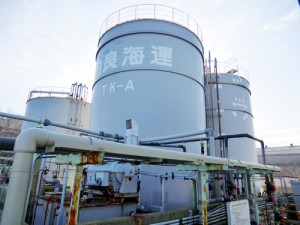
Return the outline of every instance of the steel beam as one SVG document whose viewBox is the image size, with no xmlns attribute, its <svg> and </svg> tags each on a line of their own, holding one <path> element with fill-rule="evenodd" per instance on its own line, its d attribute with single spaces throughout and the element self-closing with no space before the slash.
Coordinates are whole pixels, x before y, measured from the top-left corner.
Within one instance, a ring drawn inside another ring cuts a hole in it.
<svg viewBox="0 0 300 225">
<path fill-rule="evenodd" d="M 200 194 L 197 196 L 201 196 L 201 200 L 199 202 L 199 207 L 200 209 L 200 204 L 201 202 L 202 225 L 206 225 L 208 224 L 208 220 L 207 203 L 207 186 L 206 182 L 207 178 L 207 173 L 205 172 L 198 172 L 200 186 L 199 190 Z"/>
<path fill-rule="evenodd" d="M 73 186 L 71 203 L 70 208 L 70 212 L 68 221 L 68 225 L 76 225 L 78 222 L 79 208 L 80 196 L 81 186 L 81 182 L 83 174 L 83 165 L 81 165 L 77 164 L 75 167 L 75 172 Z"/>
<path fill-rule="evenodd" d="M 78 223 L 79 207 L 80 199 L 81 183 L 83 175 L 83 165 L 92 164 L 101 164 L 103 163 L 104 153 L 98 152 L 90 152 L 88 153 L 73 154 L 65 155 L 60 155 L 62 154 L 57 155 L 56 160 L 56 164 L 69 165 L 75 166 L 75 172 L 72 191 L 72 196 L 70 208 L 70 212 L 68 220 L 68 225 L 75 225 Z"/>
</svg>

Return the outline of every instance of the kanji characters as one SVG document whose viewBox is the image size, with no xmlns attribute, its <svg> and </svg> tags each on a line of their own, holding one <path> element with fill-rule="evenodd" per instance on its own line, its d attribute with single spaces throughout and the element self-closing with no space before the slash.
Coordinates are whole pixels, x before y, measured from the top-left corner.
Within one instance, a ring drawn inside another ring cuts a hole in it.
<svg viewBox="0 0 300 225">
<path fill-rule="evenodd" d="M 153 54 L 153 58 L 151 62 L 151 64 L 155 64 L 160 65 L 167 66 L 171 67 L 172 65 L 172 53 L 173 49 L 169 47 L 161 46 L 152 46 L 152 50 L 151 53 Z"/>
<path fill-rule="evenodd" d="M 107 54 L 103 58 L 99 60 L 96 71 L 96 74 L 99 76 L 110 69 L 115 69 L 119 66 L 133 66 L 143 64 L 146 57 L 145 52 L 144 54 L 145 47 L 139 46 L 131 46 L 127 47 L 123 47 L 123 56 L 118 55 L 118 51 L 111 51 Z M 151 45 L 151 51 L 152 57 L 147 56 L 148 60 L 146 63 L 154 64 L 164 66 L 173 67 L 173 48 L 159 45 L 157 46 Z M 122 61 L 117 61 L 121 58 Z M 120 65 L 120 62 L 123 64 Z M 150 48 L 148 51 L 150 52 Z"/>
<path fill-rule="evenodd" d="M 103 72 L 104 72 L 110 68 L 116 68 L 117 66 L 117 53 L 116 51 L 112 51 L 106 55 L 105 58 L 104 67 Z"/>
<path fill-rule="evenodd" d="M 125 66 L 128 61 L 129 65 L 139 65 L 143 63 L 143 59 L 145 58 L 144 52 L 143 54 L 144 47 L 135 47 L 129 46 L 131 47 L 125 47 L 123 50 L 123 52 L 125 55 L 122 65 L 123 66 Z"/>
</svg>

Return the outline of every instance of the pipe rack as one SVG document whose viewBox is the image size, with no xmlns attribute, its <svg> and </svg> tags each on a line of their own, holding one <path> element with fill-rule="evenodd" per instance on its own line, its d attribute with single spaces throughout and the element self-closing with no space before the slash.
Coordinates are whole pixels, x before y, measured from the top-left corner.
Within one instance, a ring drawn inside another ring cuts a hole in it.
<svg viewBox="0 0 300 225">
<path fill-rule="evenodd" d="M 213 167 L 224 167 L 255 171 L 270 173 L 281 170 L 278 167 L 258 164 L 236 160 L 220 158 L 210 156 L 206 156 L 189 153 L 177 152 L 150 147 L 130 145 L 126 145 L 121 143 L 111 142 L 88 137 L 80 137 L 69 135 L 56 133 L 36 128 L 32 128 L 23 132 L 17 137 L 14 150 L 15 152 L 15 157 L 11 173 L 11 178 L 9 188 L 7 195 L 7 200 L 5 204 L 1 224 L 4 225 L 9 225 L 13 224 L 17 225 L 22 224 L 22 219 L 30 176 L 31 166 L 34 152 L 44 152 L 54 154 L 71 154 L 66 156 L 66 163 L 73 162 L 74 165 L 82 165 L 88 163 L 95 163 L 93 156 L 96 153 L 98 164 L 103 160 L 102 156 L 109 157 L 117 157 L 131 159 L 140 159 L 147 163 L 164 163 L 164 162 L 177 164 L 191 165 L 191 168 L 182 168 L 185 170 L 195 170 L 200 173 L 199 177 L 204 181 L 207 172 L 200 172 L 201 165 L 206 165 L 208 172 Z M 201 204 L 203 204 L 204 195 L 198 190 L 198 196 L 202 196 Z M 199 208 L 206 209 L 198 202 Z M 76 224 L 77 221 L 75 217 L 75 223 L 68 224 Z M 72 157 L 71 153 L 76 153 Z M 205 220 L 204 216 L 201 220 Z"/>
</svg>

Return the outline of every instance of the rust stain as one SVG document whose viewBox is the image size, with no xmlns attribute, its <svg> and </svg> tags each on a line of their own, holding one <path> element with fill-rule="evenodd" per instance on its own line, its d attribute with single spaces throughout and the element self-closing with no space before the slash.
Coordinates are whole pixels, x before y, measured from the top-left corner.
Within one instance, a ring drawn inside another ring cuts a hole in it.
<svg viewBox="0 0 300 225">
<path fill-rule="evenodd" d="M 141 215 L 137 215 L 134 217 L 135 223 L 137 225 L 142 225 L 142 216 Z"/>
<path fill-rule="evenodd" d="M 203 225 L 208 225 L 208 221 L 207 218 L 208 220 L 207 215 L 207 204 L 206 200 L 203 200 L 202 203 L 202 213 L 203 219 L 202 217 Z"/>
<path fill-rule="evenodd" d="M 98 164 L 102 163 L 102 153 L 98 152 L 92 153 L 81 154 L 81 157 L 80 164 Z"/>
<path fill-rule="evenodd" d="M 73 188 L 72 200 L 72 204 L 70 210 L 69 221 L 69 225 L 75 225 L 77 224 L 77 220 L 79 207 L 78 208 L 79 199 L 79 195 L 81 184 L 81 175 L 77 176 L 76 177 Z M 79 167 L 76 167 L 76 174 L 78 174 L 81 172 Z"/>
<path fill-rule="evenodd" d="M 203 191 L 206 195 L 207 191 L 207 188 L 205 183 L 203 186 Z"/>
</svg>

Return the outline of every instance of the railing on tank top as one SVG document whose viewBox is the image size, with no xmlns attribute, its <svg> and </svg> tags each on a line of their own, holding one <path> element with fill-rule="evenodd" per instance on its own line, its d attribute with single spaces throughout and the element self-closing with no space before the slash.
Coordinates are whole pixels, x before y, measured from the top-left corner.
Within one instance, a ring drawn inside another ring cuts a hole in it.
<svg viewBox="0 0 300 225">
<path fill-rule="evenodd" d="M 100 37 L 109 29 L 115 26 L 126 22 L 144 19 L 150 19 L 168 21 L 182 26 L 188 29 L 194 33 L 201 41 L 203 40 L 202 36 L 202 32 L 196 20 L 184 12 L 175 8 L 163 5 L 153 4 L 141 4 L 139 5 L 135 5 L 123 8 L 109 15 L 104 21 L 101 26 L 100 31 Z"/>
<path fill-rule="evenodd" d="M 29 93 L 27 101 L 31 99 L 47 97 L 54 98 L 70 98 L 82 100 L 86 102 L 91 102 L 91 94 L 88 93 L 88 89 L 86 86 L 82 86 L 82 84 L 81 84 L 74 83 L 71 87 L 72 88 L 56 87 L 51 86 L 47 87 L 42 87 L 34 89 Z"/>
<path fill-rule="evenodd" d="M 241 77 L 245 79 L 249 82 L 249 77 L 250 77 L 248 72 L 245 68 L 240 65 L 238 65 L 236 59 L 230 59 L 224 62 L 217 62 L 217 69 L 218 74 L 226 73 Z M 212 59 L 211 64 L 211 74 L 214 75 L 215 75 L 214 66 L 214 62 Z M 206 59 L 205 63 L 207 74 L 209 74 L 208 63 L 209 63 Z"/>
</svg>

